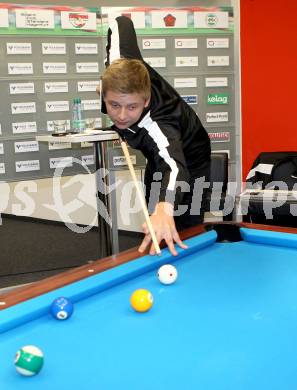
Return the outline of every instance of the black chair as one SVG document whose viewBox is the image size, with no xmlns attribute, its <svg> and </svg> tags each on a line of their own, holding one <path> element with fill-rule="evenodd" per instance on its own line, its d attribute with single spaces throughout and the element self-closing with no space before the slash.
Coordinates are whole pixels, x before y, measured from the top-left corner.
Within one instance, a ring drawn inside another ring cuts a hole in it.
<svg viewBox="0 0 297 390">
<path fill-rule="evenodd" d="M 259 189 L 259 192 L 252 193 L 245 207 L 246 216 L 244 218 L 245 221 L 256 223 L 293 227 L 297 227 L 297 216 L 292 213 L 292 209 L 297 210 L 297 199 L 296 195 L 297 187 L 297 152 L 291 151 L 286 152 L 263 152 L 258 155 L 253 164 L 246 181 L 248 189 Z M 289 191 L 285 198 L 285 200 L 275 204 L 281 190 Z M 266 196 L 264 192 L 268 190 L 273 190 L 273 194 L 271 198 Z M 269 169 L 264 167 L 270 167 Z"/>
<path fill-rule="evenodd" d="M 210 188 L 207 197 L 207 203 L 206 212 L 214 213 L 217 212 L 222 212 L 223 220 L 232 220 L 233 215 L 234 203 L 234 198 L 227 194 L 228 178 L 228 153 L 224 152 L 213 152 L 211 155 L 210 183 Z"/>
</svg>

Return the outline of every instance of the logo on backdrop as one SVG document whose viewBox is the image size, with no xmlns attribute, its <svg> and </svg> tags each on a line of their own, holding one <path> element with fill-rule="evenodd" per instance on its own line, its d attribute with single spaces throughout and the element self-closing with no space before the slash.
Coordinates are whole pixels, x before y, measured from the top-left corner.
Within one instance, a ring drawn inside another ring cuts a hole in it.
<svg viewBox="0 0 297 390">
<path fill-rule="evenodd" d="M 217 15 L 213 14 L 207 14 L 206 17 L 206 23 L 207 25 L 212 27 L 217 25 L 218 21 L 218 19 Z"/>
<path fill-rule="evenodd" d="M 76 28 L 80 28 L 84 27 L 88 20 L 89 19 L 87 14 L 71 13 L 69 13 L 69 20 L 72 25 Z"/>
<path fill-rule="evenodd" d="M 215 105 L 218 104 L 228 104 L 229 102 L 229 95 L 225 93 L 211 93 L 207 95 L 207 104 Z"/>
</svg>

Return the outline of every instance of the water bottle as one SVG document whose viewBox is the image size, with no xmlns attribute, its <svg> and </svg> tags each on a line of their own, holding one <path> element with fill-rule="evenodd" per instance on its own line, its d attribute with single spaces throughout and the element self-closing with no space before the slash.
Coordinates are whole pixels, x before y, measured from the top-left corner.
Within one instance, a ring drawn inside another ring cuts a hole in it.
<svg viewBox="0 0 297 390">
<path fill-rule="evenodd" d="M 72 128 L 74 132 L 79 133 L 83 132 L 85 129 L 85 122 L 82 117 L 82 108 L 81 99 L 79 98 L 75 98 L 73 99 L 72 116 Z"/>
</svg>

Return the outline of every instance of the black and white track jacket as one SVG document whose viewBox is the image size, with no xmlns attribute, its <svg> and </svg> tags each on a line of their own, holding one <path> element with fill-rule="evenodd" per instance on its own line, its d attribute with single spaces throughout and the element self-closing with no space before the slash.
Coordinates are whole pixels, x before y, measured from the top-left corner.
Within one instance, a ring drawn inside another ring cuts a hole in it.
<svg viewBox="0 0 297 390">
<path fill-rule="evenodd" d="M 152 88 L 150 104 L 144 111 L 137 123 L 124 131 L 113 127 L 128 143 L 133 148 L 141 150 L 147 160 L 151 172 L 161 172 L 162 180 L 159 201 L 169 200 L 176 189 L 177 181 L 187 181 L 196 177 L 196 173 L 200 166 L 210 160 L 210 141 L 207 133 L 194 110 L 184 101 L 173 87 L 157 73 L 154 69 L 144 62 L 150 76 Z M 106 66 L 116 59 L 120 58 L 143 59 L 138 46 L 134 26 L 131 20 L 124 16 L 116 17 L 114 25 L 109 28 L 108 33 Z M 175 202 L 179 203 L 183 194 L 179 193 Z M 106 113 L 106 108 L 103 100 L 101 112 Z"/>
</svg>

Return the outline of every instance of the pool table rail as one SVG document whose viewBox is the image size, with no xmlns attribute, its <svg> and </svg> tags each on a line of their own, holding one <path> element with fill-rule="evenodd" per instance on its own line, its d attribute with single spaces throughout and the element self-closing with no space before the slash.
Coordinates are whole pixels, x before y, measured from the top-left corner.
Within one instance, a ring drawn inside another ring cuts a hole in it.
<svg viewBox="0 0 297 390">
<path fill-rule="evenodd" d="M 62 287 L 91 276 L 105 271 L 126 263 L 132 260 L 145 256 L 147 253 L 140 254 L 135 247 L 117 255 L 113 255 L 102 259 L 96 260 L 90 264 L 87 264 L 48 278 L 44 279 L 16 289 L 6 294 L 0 295 L 0 310 L 4 310 L 12 306 Z M 244 223 L 224 222 L 220 223 L 202 224 L 188 229 L 180 234 L 181 238 L 184 240 L 200 234 L 204 233 L 216 225 L 229 226 L 235 225 L 241 227 L 290 233 L 297 234 L 297 229 L 291 228 Z"/>
</svg>

